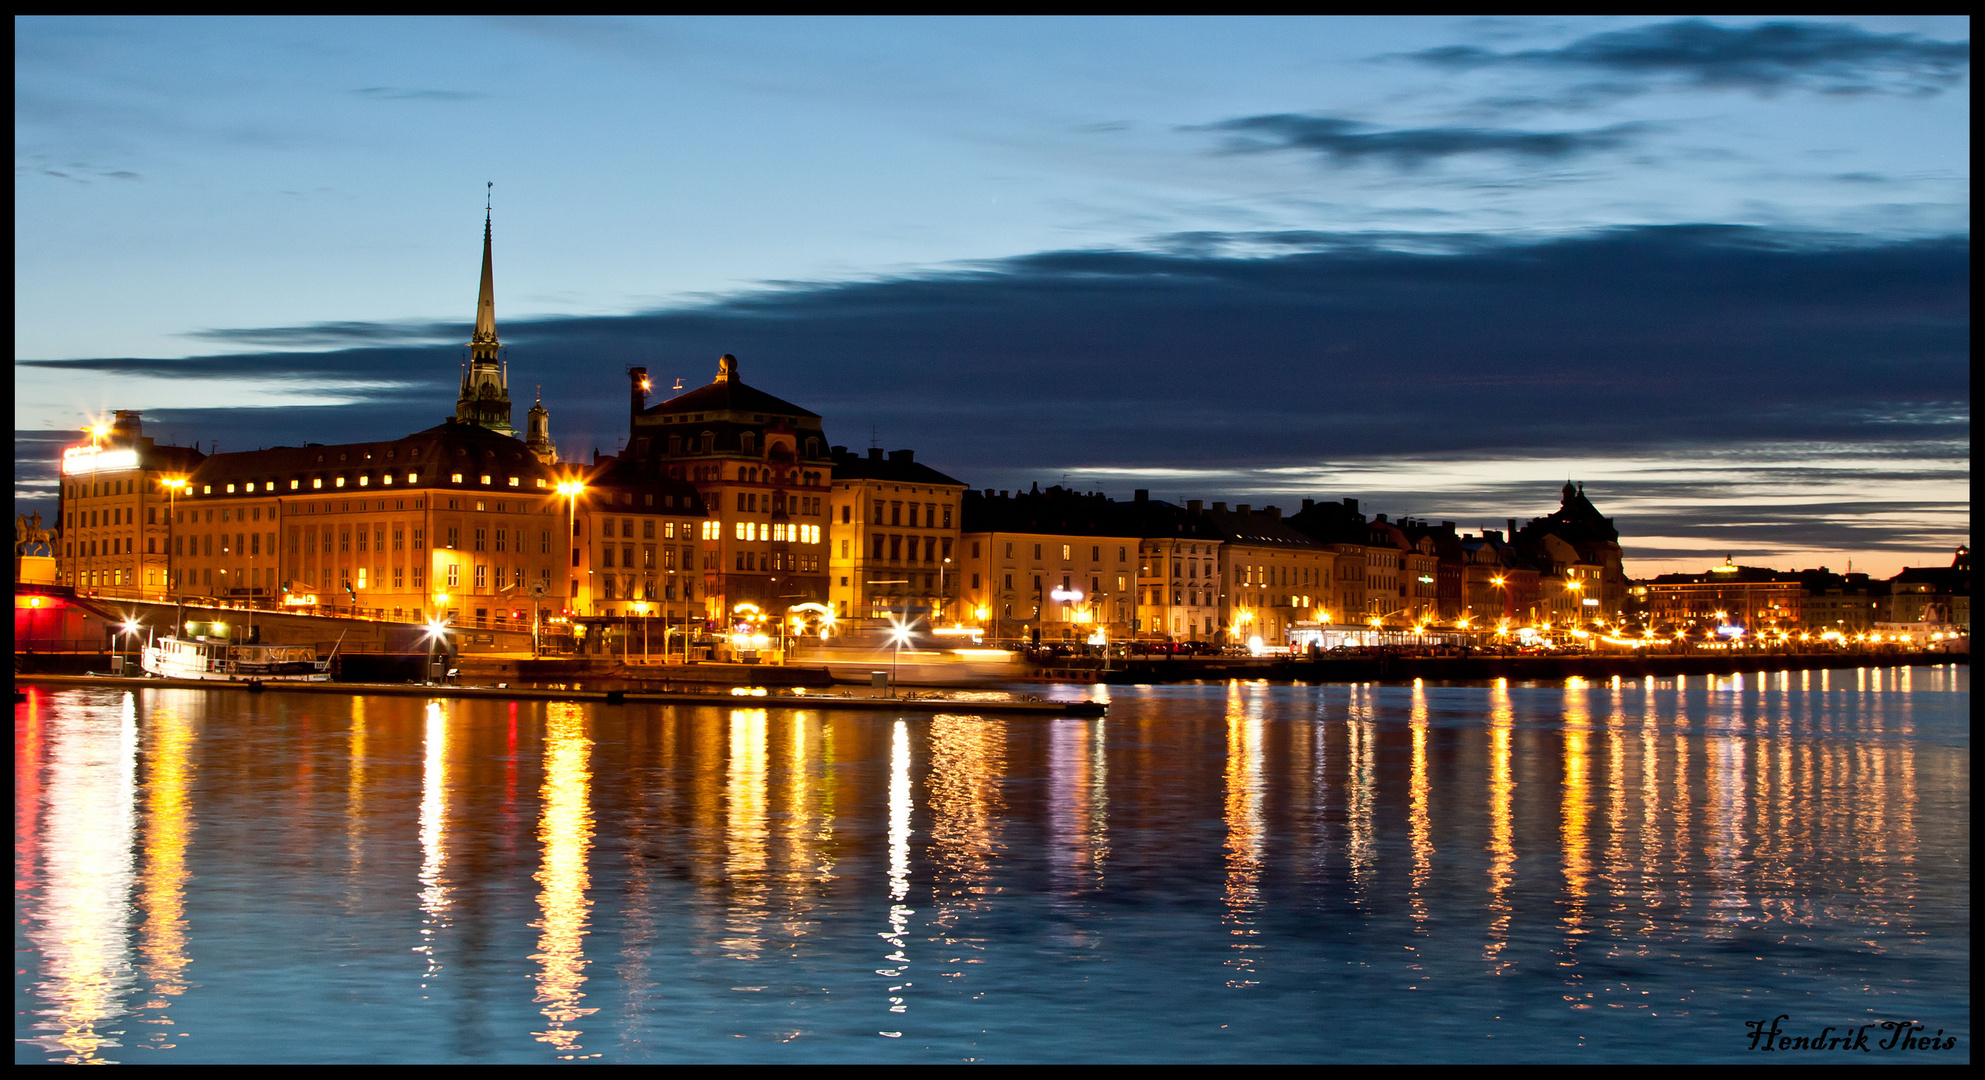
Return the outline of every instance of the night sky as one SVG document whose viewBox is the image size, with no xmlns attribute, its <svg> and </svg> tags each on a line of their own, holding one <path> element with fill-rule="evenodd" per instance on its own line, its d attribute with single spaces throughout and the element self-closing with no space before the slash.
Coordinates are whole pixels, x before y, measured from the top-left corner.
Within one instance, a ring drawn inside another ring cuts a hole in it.
<svg viewBox="0 0 1985 1080">
<path fill-rule="evenodd" d="M 904 448 L 975 487 L 1047 486 L 1282 505 L 1355 496 L 1366 510 L 1491 526 L 1552 511 L 1568 477 L 1618 520 L 1635 577 L 1716 562 L 1876 571 L 1943 563 L 1969 536 L 1969 20 L 1752 21 L 1681 20 L 162 21 L 16 20 L 16 501 L 52 508 L 52 457 L 78 427 L 110 408 L 143 408 L 150 436 L 224 449 L 396 437 L 450 415 L 475 301 L 485 183 L 494 181 L 497 307 L 519 425 L 540 385 L 564 457 L 616 451 L 625 435 L 626 366 L 696 387 L 734 352 L 746 381 L 823 414 L 831 442 Z"/>
</svg>

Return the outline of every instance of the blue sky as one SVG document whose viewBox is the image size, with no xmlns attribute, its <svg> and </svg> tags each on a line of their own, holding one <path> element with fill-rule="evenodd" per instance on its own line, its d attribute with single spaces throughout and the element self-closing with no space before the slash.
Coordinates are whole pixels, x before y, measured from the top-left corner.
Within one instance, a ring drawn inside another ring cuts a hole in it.
<svg viewBox="0 0 1985 1080">
<path fill-rule="evenodd" d="M 95 412 L 137 405 L 155 433 L 224 445 L 392 437 L 445 414 L 473 306 L 484 183 L 495 182 L 498 310 L 520 413 L 541 383 L 564 452 L 614 451 L 626 365 L 698 385 L 733 351 L 750 381 L 822 412 L 837 443 L 905 445 L 977 487 L 1042 483 L 1261 503 L 1354 496 L 1372 509 L 1485 524 L 1549 511 L 1567 472 L 1622 521 L 1638 573 L 1689 567 L 1730 550 L 1755 563 L 1893 569 L 1968 541 L 1969 20 L 56 20 L 16 20 L 16 498 L 46 496 L 48 449 Z"/>
</svg>

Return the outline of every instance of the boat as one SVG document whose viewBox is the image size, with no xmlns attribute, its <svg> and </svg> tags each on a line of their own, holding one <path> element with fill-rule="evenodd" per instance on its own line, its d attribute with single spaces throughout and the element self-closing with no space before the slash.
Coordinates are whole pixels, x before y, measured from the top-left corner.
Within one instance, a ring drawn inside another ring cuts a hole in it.
<svg viewBox="0 0 1985 1080">
<path fill-rule="evenodd" d="M 148 675 L 164 678 L 203 680 L 247 680 L 329 682 L 333 658 L 317 659 L 314 646 L 243 644 L 199 638 L 185 639 L 167 635 L 148 644 L 142 653 L 141 668 Z"/>
</svg>

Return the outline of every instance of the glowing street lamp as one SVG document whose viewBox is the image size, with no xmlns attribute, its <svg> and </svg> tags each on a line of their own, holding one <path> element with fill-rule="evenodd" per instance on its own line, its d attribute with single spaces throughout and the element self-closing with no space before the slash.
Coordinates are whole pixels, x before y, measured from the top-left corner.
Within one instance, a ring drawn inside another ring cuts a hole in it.
<svg viewBox="0 0 1985 1080">
<path fill-rule="evenodd" d="M 572 554 L 566 577 L 571 580 L 571 569 L 579 564 L 579 552 L 576 543 L 576 499 L 584 493 L 585 485 L 575 478 L 559 482 L 556 488 L 557 493 L 565 498 L 568 504 L 568 520 L 567 541 Z M 576 609 L 577 603 L 577 595 L 568 597 L 568 604 Z"/>
</svg>

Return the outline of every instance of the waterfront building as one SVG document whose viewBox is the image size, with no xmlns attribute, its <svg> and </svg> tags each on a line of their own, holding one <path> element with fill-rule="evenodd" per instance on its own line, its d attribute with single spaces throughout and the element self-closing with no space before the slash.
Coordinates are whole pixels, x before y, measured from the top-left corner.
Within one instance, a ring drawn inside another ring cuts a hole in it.
<svg viewBox="0 0 1985 1080">
<path fill-rule="evenodd" d="M 163 596 L 172 570 L 170 553 L 172 531 L 169 513 L 182 489 L 179 483 L 206 458 L 196 447 L 161 446 L 143 434 L 141 414 L 134 410 L 118 410 L 110 424 L 87 428 L 88 440 L 63 451 L 52 549 L 58 583 L 83 593 L 130 597 Z"/>
<path fill-rule="evenodd" d="M 1206 515 L 1202 501 L 1189 499 L 1183 507 L 1149 498 L 1148 490 L 1138 489 L 1130 506 L 1128 527 L 1140 537 L 1136 562 L 1134 636 L 1143 640 L 1208 641 L 1222 640 L 1222 580 L 1219 570 L 1222 535 Z"/>
<path fill-rule="evenodd" d="M 828 600 L 827 531 L 832 466 L 818 414 L 742 382 L 736 356 L 722 355 L 714 382 L 648 407 L 645 400 L 650 387 L 646 368 L 630 369 L 630 441 L 624 455 L 655 476 L 688 481 L 700 495 L 714 551 L 706 549 L 700 594 L 709 619 L 723 621 L 743 612 L 783 616 L 796 604 L 823 604 Z"/>
<path fill-rule="evenodd" d="M 1628 584 L 1624 570 L 1618 530 L 1612 518 L 1601 515 L 1583 491 L 1583 485 L 1567 481 L 1563 488 L 1560 508 L 1552 514 L 1529 521 L 1520 532 L 1510 523 L 1511 542 L 1521 553 L 1558 562 L 1564 571 L 1578 571 L 1565 580 L 1580 582 L 1580 607 L 1587 621 L 1594 619 L 1617 621 L 1625 614 Z M 1578 553 L 1576 561 L 1566 561 L 1555 555 L 1544 555 L 1543 536 L 1555 536 Z M 1584 600 L 1597 600 L 1597 604 L 1584 604 Z"/>
<path fill-rule="evenodd" d="M 1414 575 L 1416 586 L 1425 587 L 1428 583 L 1421 579 L 1428 574 L 1426 558 L 1430 553 L 1432 560 L 1432 622 L 1453 627 L 1461 618 L 1466 605 L 1464 584 L 1466 557 L 1453 521 L 1435 523 L 1402 517 L 1397 526 L 1413 543 L 1420 554 L 1412 562 L 1421 571 Z"/>
<path fill-rule="evenodd" d="M 961 505 L 962 599 L 994 639 L 1026 638 L 1036 643 L 1122 640 L 1130 635 L 1136 608 L 1136 552 L 1140 541 L 1113 502 L 1098 494 L 1084 494 L 1055 487 L 1036 489 L 1023 493 L 966 490 Z"/>
<path fill-rule="evenodd" d="M 1809 635 L 1839 634 L 1843 638 L 1851 638 L 1868 632 L 1883 619 L 1885 603 L 1889 600 L 1889 583 L 1870 580 L 1866 573 L 1835 574 L 1825 567 L 1797 572 L 1801 587 L 1799 627 Z"/>
<path fill-rule="evenodd" d="M 1970 574 L 1968 546 L 1959 546 L 1949 567 L 1907 567 L 1888 580 L 1889 606 L 1885 622 L 1896 624 L 1945 623 L 1959 627 L 1968 636 Z"/>
<path fill-rule="evenodd" d="M 960 574 L 969 572 L 955 559 L 962 530 L 961 504 L 966 484 L 915 460 L 913 451 L 870 448 L 866 455 L 853 454 L 844 446 L 831 447 L 832 467 L 828 555 L 830 605 L 840 619 L 878 619 L 920 616 L 935 624 L 959 624 L 961 615 L 955 602 L 961 593 Z"/>
<path fill-rule="evenodd" d="M 1740 628 L 1751 634 L 1799 627 L 1803 621 L 1801 610 L 1805 592 L 1799 575 L 1765 568 L 1740 566 L 1727 558 L 1724 563 L 1699 574 L 1665 574 L 1636 584 L 1644 593 L 1648 621 L 1658 634 L 1666 635 L 1693 628 L 1713 633 L 1725 626 Z"/>
<path fill-rule="evenodd" d="M 1359 510 L 1358 499 L 1346 498 L 1339 502 L 1320 502 L 1305 498 L 1300 511 L 1290 517 L 1288 524 L 1333 553 L 1332 575 L 1320 606 L 1329 613 L 1321 621 L 1364 627 L 1374 615 L 1380 614 L 1368 593 L 1369 577 L 1367 548 L 1371 539 L 1368 521 Z"/>
<path fill-rule="evenodd" d="M 709 617 L 702 604 L 706 563 L 712 570 L 720 547 L 696 486 L 682 479 L 657 475 L 637 461 L 619 456 L 598 459 L 569 508 L 576 558 L 567 587 L 569 613 L 583 622 L 587 619 L 661 618 L 670 623 L 702 622 Z"/>
<path fill-rule="evenodd" d="M 569 477 L 543 464 L 518 439 L 449 417 L 436 427 L 391 441 L 273 448 L 208 456 L 190 475 L 171 522 L 176 592 L 192 597 L 401 619 L 436 616 L 467 625 L 523 628 L 535 612 L 534 596 L 555 598 L 562 610 L 571 596 L 567 573 L 567 507 L 557 488 Z"/>
<path fill-rule="evenodd" d="M 1221 623 L 1235 643 L 1245 643 L 1258 636 L 1265 645 L 1284 645 L 1296 623 L 1355 623 L 1340 612 L 1330 612 L 1326 606 L 1334 570 L 1348 563 L 1358 567 L 1358 596 L 1363 597 L 1363 545 L 1349 558 L 1284 521 L 1280 509 L 1269 505 L 1256 512 L 1249 504 L 1237 504 L 1230 512 L 1224 503 L 1216 502 L 1206 515 L 1222 539 L 1219 551 L 1224 585 Z"/>
</svg>

